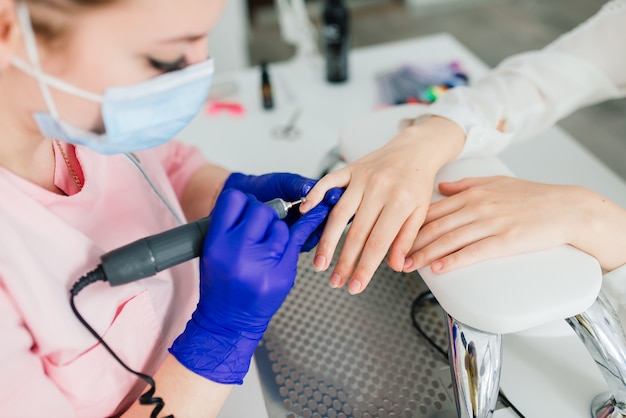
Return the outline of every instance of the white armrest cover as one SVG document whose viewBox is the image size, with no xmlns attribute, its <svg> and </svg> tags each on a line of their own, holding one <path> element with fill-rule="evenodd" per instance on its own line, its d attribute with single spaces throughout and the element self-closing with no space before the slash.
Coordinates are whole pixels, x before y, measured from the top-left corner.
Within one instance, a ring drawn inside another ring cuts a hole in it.
<svg viewBox="0 0 626 418">
<path fill-rule="evenodd" d="M 525 330 L 557 320 L 577 315 L 591 306 L 599 293 L 602 283 L 602 271 L 596 259 L 568 245 L 562 245 L 546 250 L 489 260 L 444 274 L 435 274 L 427 267 L 420 269 L 420 274 L 445 311 L 457 320 L 474 328 L 493 333 L 511 333 Z M 458 160 L 446 165 L 437 176 L 436 182 L 457 180 L 466 177 L 498 175 L 512 175 L 509 171 L 496 157 Z M 442 198 L 438 193 L 434 193 L 434 199 Z"/>
</svg>

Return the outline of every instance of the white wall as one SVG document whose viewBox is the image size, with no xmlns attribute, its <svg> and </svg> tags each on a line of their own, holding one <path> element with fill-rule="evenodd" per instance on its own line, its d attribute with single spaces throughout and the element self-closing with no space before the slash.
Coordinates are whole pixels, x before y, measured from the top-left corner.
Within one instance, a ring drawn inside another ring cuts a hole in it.
<svg viewBox="0 0 626 418">
<path fill-rule="evenodd" d="M 248 66 L 249 61 L 248 52 L 248 25 L 247 6 L 245 0 L 228 0 L 223 14 L 220 20 L 210 35 L 209 42 L 209 53 L 215 58 L 216 70 L 220 72 L 238 69 Z"/>
</svg>

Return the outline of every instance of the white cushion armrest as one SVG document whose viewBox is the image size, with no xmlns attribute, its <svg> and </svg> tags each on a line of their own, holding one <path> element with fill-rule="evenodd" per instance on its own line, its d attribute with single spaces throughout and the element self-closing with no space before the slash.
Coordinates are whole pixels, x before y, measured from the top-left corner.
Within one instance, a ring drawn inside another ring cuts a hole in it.
<svg viewBox="0 0 626 418">
<path fill-rule="evenodd" d="M 568 245 L 563 245 L 551 249 L 489 260 L 443 274 L 435 274 L 427 267 L 418 271 L 445 311 L 459 321 L 469 326 L 492 333 L 511 333 L 525 330 L 557 320 L 577 315 L 591 306 L 599 293 L 602 282 L 602 271 L 596 259 Z M 495 157 L 487 157 L 454 161 L 443 168 L 437 176 L 436 182 L 457 180 L 466 177 L 501 175 L 511 175 L 508 169 Z M 434 200 L 442 197 L 435 191 Z"/>
</svg>

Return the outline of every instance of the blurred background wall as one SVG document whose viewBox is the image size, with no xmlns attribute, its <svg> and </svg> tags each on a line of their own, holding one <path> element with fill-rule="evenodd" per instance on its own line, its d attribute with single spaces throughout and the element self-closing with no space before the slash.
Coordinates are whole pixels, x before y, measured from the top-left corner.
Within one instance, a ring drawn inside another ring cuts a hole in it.
<svg viewBox="0 0 626 418">
<path fill-rule="evenodd" d="M 351 44 L 353 48 L 378 44 L 440 32 L 450 32 L 488 65 L 494 66 L 511 54 L 540 48 L 577 25 L 596 12 L 606 1 L 599 0 L 346 0 L 351 14 Z M 211 50 L 217 59 L 218 71 L 226 71 L 257 64 L 262 60 L 276 62 L 289 59 L 295 50 L 281 39 L 274 0 L 229 0 L 223 19 L 212 35 Z M 615 100 L 579 111 L 562 121 L 560 125 L 600 159 L 626 180 L 626 100 Z M 322 0 L 306 0 L 307 9 L 312 22 L 319 28 Z M 610 40 L 617 43 L 623 40 Z"/>
</svg>

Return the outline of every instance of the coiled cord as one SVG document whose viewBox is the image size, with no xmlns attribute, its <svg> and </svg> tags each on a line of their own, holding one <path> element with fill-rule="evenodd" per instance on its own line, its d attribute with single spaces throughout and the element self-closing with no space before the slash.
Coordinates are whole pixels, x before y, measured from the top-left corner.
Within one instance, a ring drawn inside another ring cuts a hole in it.
<svg viewBox="0 0 626 418">
<path fill-rule="evenodd" d="M 150 376 L 136 371 L 132 369 L 126 364 L 120 358 L 104 340 L 83 317 L 77 309 L 74 300 L 75 296 L 87 286 L 99 281 L 108 281 L 101 265 L 97 268 L 83 276 L 74 284 L 70 290 L 70 306 L 75 315 L 81 323 L 111 355 L 123 368 L 146 382 L 149 387 L 147 391 L 140 396 L 139 401 L 141 405 L 153 405 L 154 407 L 151 413 L 151 418 L 158 418 L 158 414 L 163 410 L 165 404 L 162 398 L 154 396 L 156 389 L 156 385 L 154 379 Z M 174 415 L 169 415 L 165 418 L 174 418 Z"/>
</svg>

